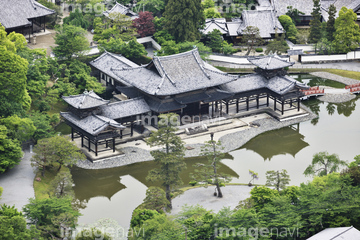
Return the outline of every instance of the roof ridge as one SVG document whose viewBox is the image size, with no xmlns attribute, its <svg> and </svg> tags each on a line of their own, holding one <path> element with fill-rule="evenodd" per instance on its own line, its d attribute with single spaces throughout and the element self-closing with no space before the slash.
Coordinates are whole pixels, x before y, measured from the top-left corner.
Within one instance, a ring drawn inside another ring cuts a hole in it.
<svg viewBox="0 0 360 240">
<path fill-rule="evenodd" d="M 348 231 L 352 229 L 353 228 L 354 228 L 352 225 L 351 227 L 347 227 L 349 228 L 345 230 L 337 235 L 330 239 L 328 240 L 332 240 L 343 234 Z"/>
<path fill-rule="evenodd" d="M 192 54 L 196 61 L 198 65 L 204 74 L 208 79 L 211 79 L 210 75 L 206 72 L 204 68 L 201 64 L 197 57 L 195 52 L 192 52 Z"/>
<path fill-rule="evenodd" d="M 174 58 L 178 56 L 187 55 L 191 54 L 192 51 L 198 51 L 198 49 L 196 48 L 188 51 L 179 53 L 166 56 L 157 56 L 157 58 L 162 59 L 170 59 Z"/>
</svg>

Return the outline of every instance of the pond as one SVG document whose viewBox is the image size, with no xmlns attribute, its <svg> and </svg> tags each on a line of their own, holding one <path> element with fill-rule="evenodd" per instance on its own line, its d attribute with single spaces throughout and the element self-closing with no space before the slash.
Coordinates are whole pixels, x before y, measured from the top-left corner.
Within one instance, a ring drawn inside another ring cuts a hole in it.
<svg viewBox="0 0 360 240">
<path fill-rule="evenodd" d="M 320 117 L 313 120 L 259 135 L 240 148 L 229 153 L 223 161 L 221 170 L 233 176 L 233 183 L 248 183 L 250 179 L 248 172 L 252 170 L 259 173 L 259 179 L 255 183 L 264 184 L 266 180 L 265 175 L 266 171 L 286 169 L 291 179 L 291 185 L 297 185 L 312 179 L 304 177 L 303 172 L 310 163 L 314 154 L 321 151 L 338 154 L 342 160 L 352 161 L 354 157 L 360 153 L 360 145 L 358 140 L 360 131 L 359 121 L 360 117 L 359 97 L 347 103 L 335 104 L 324 103 L 315 99 L 302 102 Z M 92 223 L 101 218 L 112 218 L 118 221 L 121 226 L 128 227 L 132 212 L 144 200 L 146 189 L 150 186 L 159 186 L 159 183 L 151 183 L 145 180 L 149 170 L 155 167 L 154 162 L 145 162 L 111 169 L 95 170 L 87 170 L 73 167 L 72 172 L 75 185 L 75 197 L 86 204 L 80 212 L 84 215 L 79 218 L 79 224 Z M 194 170 L 193 166 L 195 162 L 204 161 L 203 157 L 186 159 L 187 169 L 181 176 L 185 186 L 190 180 L 189 174 Z M 302 76 L 300 80 L 312 82 L 314 78 Z"/>
</svg>

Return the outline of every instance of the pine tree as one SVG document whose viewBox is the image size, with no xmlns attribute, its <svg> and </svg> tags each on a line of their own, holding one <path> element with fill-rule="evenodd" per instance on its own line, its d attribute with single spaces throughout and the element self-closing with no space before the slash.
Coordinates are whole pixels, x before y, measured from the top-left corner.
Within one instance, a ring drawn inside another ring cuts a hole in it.
<svg viewBox="0 0 360 240">
<path fill-rule="evenodd" d="M 320 40 L 321 36 L 321 9 L 320 0 L 313 0 L 314 5 L 313 10 L 311 14 L 312 15 L 312 19 L 310 22 L 310 34 L 309 39 L 311 43 L 316 43 Z"/>
<path fill-rule="evenodd" d="M 163 15 L 166 21 L 165 26 L 169 33 L 174 36 L 175 40 L 178 42 L 190 41 L 194 41 L 200 38 L 200 34 L 199 30 L 204 23 L 205 19 L 204 14 L 203 7 L 200 0 L 170 0 L 166 6 L 165 11 Z"/>
<path fill-rule="evenodd" d="M 335 28 L 336 8 L 332 3 L 329 8 L 329 17 L 327 23 L 326 29 L 327 33 L 327 38 L 331 43 L 334 39 L 334 34 L 336 30 Z"/>
<path fill-rule="evenodd" d="M 148 175 L 147 180 L 152 181 L 162 181 L 162 184 L 165 188 L 166 197 L 169 202 L 167 207 L 172 210 L 171 197 L 171 191 L 175 189 L 178 186 L 182 184 L 182 181 L 179 174 L 186 166 L 183 160 L 184 158 L 184 150 L 185 152 L 184 144 L 179 136 L 178 137 L 175 133 L 177 129 L 177 119 L 178 115 L 172 113 L 168 114 L 163 114 L 159 115 L 160 119 L 158 123 L 158 131 L 152 133 L 150 137 L 147 140 L 147 144 L 151 146 L 158 146 L 163 147 L 166 149 L 155 150 L 150 153 L 154 158 L 155 163 L 160 167 L 155 169 L 150 170 Z"/>
</svg>

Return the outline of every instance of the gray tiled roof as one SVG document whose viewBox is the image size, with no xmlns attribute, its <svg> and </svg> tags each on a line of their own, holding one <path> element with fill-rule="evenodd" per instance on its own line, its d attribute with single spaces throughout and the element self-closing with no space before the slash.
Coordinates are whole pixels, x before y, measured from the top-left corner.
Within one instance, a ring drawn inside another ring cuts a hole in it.
<svg viewBox="0 0 360 240">
<path fill-rule="evenodd" d="M 313 0 L 273 0 L 273 4 L 272 2 L 274 8 L 275 14 L 277 17 L 283 15 L 285 15 L 288 10 L 287 7 L 290 6 L 304 13 L 305 16 L 311 16 L 311 14 L 313 6 Z"/>
<path fill-rule="evenodd" d="M 85 118 L 81 119 L 75 115 L 69 112 L 60 112 L 61 116 L 65 118 L 66 120 L 67 121 L 79 128 L 92 135 L 92 136 L 96 136 L 108 127 L 110 126 L 116 128 L 120 129 L 124 129 L 127 128 L 123 126 L 119 123 L 111 119 L 107 118 L 103 116 L 95 115 L 91 115 Z"/>
<path fill-rule="evenodd" d="M 105 51 L 102 55 L 97 58 L 89 63 L 92 66 L 96 68 L 102 72 L 115 79 L 119 79 L 118 78 L 111 69 L 115 68 L 119 69 L 124 68 L 135 67 L 139 67 L 139 66 L 121 55 L 110 53 Z"/>
<path fill-rule="evenodd" d="M 299 82 L 292 78 L 288 76 L 276 76 L 267 80 L 266 78 L 258 74 L 251 74 L 249 75 L 241 76 L 238 80 L 222 85 L 221 88 L 226 91 L 234 94 L 244 92 L 251 91 L 263 88 L 266 88 L 274 92 L 282 95 L 288 92 L 296 87 L 305 88 L 307 87 L 303 83 Z"/>
<path fill-rule="evenodd" d="M 109 18 L 109 14 L 114 13 L 118 13 L 129 16 L 132 19 L 138 18 L 138 14 L 137 14 L 129 9 L 128 7 L 122 5 L 117 2 L 116 2 L 112 9 L 102 12 L 104 13 L 102 14 Z"/>
<path fill-rule="evenodd" d="M 237 32 L 239 28 L 242 23 L 241 21 L 234 21 L 234 20 L 231 22 L 227 22 L 228 34 L 230 36 L 238 36 L 238 32 Z"/>
<path fill-rule="evenodd" d="M 102 115 L 110 119 L 118 119 L 141 114 L 144 114 L 151 111 L 148 105 L 143 98 L 135 98 L 130 100 L 120 101 L 116 102 L 107 104 L 100 107 L 102 111 Z"/>
<path fill-rule="evenodd" d="M 144 97 L 149 106 L 152 111 L 160 113 L 172 111 L 182 109 L 180 108 L 184 108 L 187 106 L 185 104 L 181 104 L 177 102 L 174 98 L 162 99 L 162 100 L 155 97 L 147 96 Z"/>
<path fill-rule="evenodd" d="M 239 35 L 243 35 L 245 33 L 243 33 L 246 28 L 250 26 L 254 26 L 258 28 L 260 33 L 261 38 L 271 38 L 271 34 L 279 33 L 284 33 L 284 29 L 272 10 L 266 10 L 254 11 L 246 10 L 242 12 L 242 18 L 243 20 L 238 29 L 237 32 Z"/>
<path fill-rule="evenodd" d="M 291 66 L 295 64 L 294 62 L 288 62 L 285 60 L 284 60 L 277 55 L 275 54 L 276 55 L 258 57 L 248 58 L 248 61 L 255 65 L 256 66 L 262 69 L 269 70 L 279 69 Z"/>
<path fill-rule="evenodd" d="M 55 13 L 56 12 L 45 7 L 39 3 L 33 0 L 0 0 L 0 22 L 6 29 L 25 26 L 32 24 L 28 19 L 40 17 L 48 15 Z"/>
<path fill-rule="evenodd" d="M 134 98 L 143 96 L 143 94 L 139 92 L 136 88 L 128 86 L 116 86 L 116 90 L 124 94 L 129 98 Z"/>
<path fill-rule="evenodd" d="M 343 6 L 347 7 L 349 9 L 353 9 L 354 12 L 358 11 L 360 8 L 360 0 L 322 0 L 321 3 L 322 10 L 322 14 L 325 20 L 327 21 L 329 16 L 328 11 L 329 6 L 333 3 L 336 8 L 337 12 L 336 14 L 336 17 L 338 17 L 339 12 Z"/>
<path fill-rule="evenodd" d="M 356 240 L 360 239 L 360 231 L 355 228 L 351 226 L 352 227 L 343 227 L 331 228 L 327 228 L 307 239 L 308 240 Z"/>
<path fill-rule="evenodd" d="M 154 57 L 153 61 L 150 64 L 136 68 L 120 69 L 113 69 L 114 73 L 123 81 L 151 95 L 165 96 L 179 94 L 215 86 L 235 80 L 237 78 L 228 74 L 210 69 L 208 69 L 200 57 L 197 49 L 196 49 L 183 53 L 161 57 Z"/>
<path fill-rule="evenodd" d="M 226 24 L 226 19 L 224 18 L 213 18 L 211 19 L 206 19 L 205 24 L 205 28 L 200 31 L 204 33 L 204 34 L 208 34 L 214 30 L 214 29 L 218 29 L 222 34 L 228 34 L 228 30 Z"/>
<path fill-rule="evenodd" d="M 64 101 L 66 101 L 68 104 L 77 109 L 85 109 L 97 107 L 105 104 L 109 103 L 109 100 L 105 100 L 100 97 L 95 93 L 93 91 L 87 92 L 89 91 L 85 91 L 84 93 L 78 95 L 64 96 L 62 97 Z"/>
</svg>

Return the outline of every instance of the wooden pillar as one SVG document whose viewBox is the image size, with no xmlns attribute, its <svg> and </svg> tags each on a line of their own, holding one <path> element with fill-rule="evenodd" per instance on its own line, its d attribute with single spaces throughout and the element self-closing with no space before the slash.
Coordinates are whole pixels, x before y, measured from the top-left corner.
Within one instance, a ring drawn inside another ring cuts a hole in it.
<svg viewBox="0 0 360 240">
<path fill-rule="evenodd" d="M 236 102 L 236 113 L 240 112 L 239 111 L 239 100 L 237 97 Z"/>
<path fill-rule="evenodd" d="M 218 111 L 218 101 L 215 101 L 215 111 Z"/>
<path fill-rule="evenodd" d="M 29 26 L 28 32 L 29 30 L 28 39 L 29 44 L 31 41 L 30 37 L 31 35 L 31 26 Z"/>
<path fill-rule="evenodd" d="M 269 94 L 267 94 L 267 107 L 269 107 Z"/>
<path fill-rule="evenodd" d="M 292 107 L 293 103 L 292 105 L 293 102 L 292 98 L 291 100 L 290 98 L 290 107 Z"/>
<path fill-rule="evenodd" d="M 274 111 L 276 111 L 276 97 L 274 97 Z"/>
<path fill-rule="evenodd" d="M 45 16 L 42 17 L 43 21 L 42 21 L 44 25 L 44 28 L 43 29 L 45 33 L 46 29 L 46 25 Z"/>
<path fill-rule="evenodd" d="M 214 118 L 214 114 L 215 110 L 214 107 L 215 109 L 215 103 L 213 100 L 212 105 L 212 118 Z"/>
<path fill-rule="evenodd" d="M 246 108 L 248 112 L 249 110 L 249 97 L 247 97 L 246 100 Z"/>
<path fill-rule="evenodd" d="M 83 141 L 83 135 L 81 133 L 81 147 L 83 147 L 84 146 Z"/>
<path fill-rule="evenodd" d="M 91 145 L 90 138 L 88 138 L 88 150 L 90 153 L 91 149 Z"/>
<path fill-rule="evenodd" d="M 132 138 L 133 134 L 133 122 L 130 123 L 131 129 L 131 133 L 130 135 Z"/>
<path fill-rule="evenodd" d="M 259 109 L 259 95 L 257 95 L 256 98 L 257 105 L 257 109 Z"/>
<path fill-rule="evenodd" d="M 298 111 L 300 111 L 300 98 L 297 99 L 298 103 L 298 107 L 297 105 Z"/>
<path fill-rule="evenodd" d="M 96 139 L 95 144 L 95 156 L 98 156 L 98 142 Z"/>
<path fill-rule="evenodd" d="M 226 114 L 229 114 L 229 103 L 230 102 L 226 101 Z"/>
<path fill-rule="evenodd" d="M 105 140 L 106 144 L 106 148 L 108 148 L 108 140 L 107 139 Z"/>
<path fill-rule="evenodd" d="M 124 138 L 123 137 L 123 130 L 120 130 L 120 139 Z"/>
<path fill-rule="evenodd" d="M 72 127 L 71 128 L 71 140 L 74 141 L 74 131 Z"/>
<path fill-rule="evenodd" d="M 201 116 L 201 102 L 199 100 L 199 116 Z M 200 119 L 199 120 L 200 122 Z"/>
<path fill-rule="evenodd" d="M 222 100 L 220 100 L 220 116 L 222 116 Z"/>
<path fill-rule="evenodd" d="M 112 142 L 113 148 L 113 152 L 115 152 L 115 138 L 113 136 Z"/>
<path fill-rule="evenodd" d="M 282 100 L 281 114 L 283 115 L 284 113 L 284 100 Z"/>
</svg>

